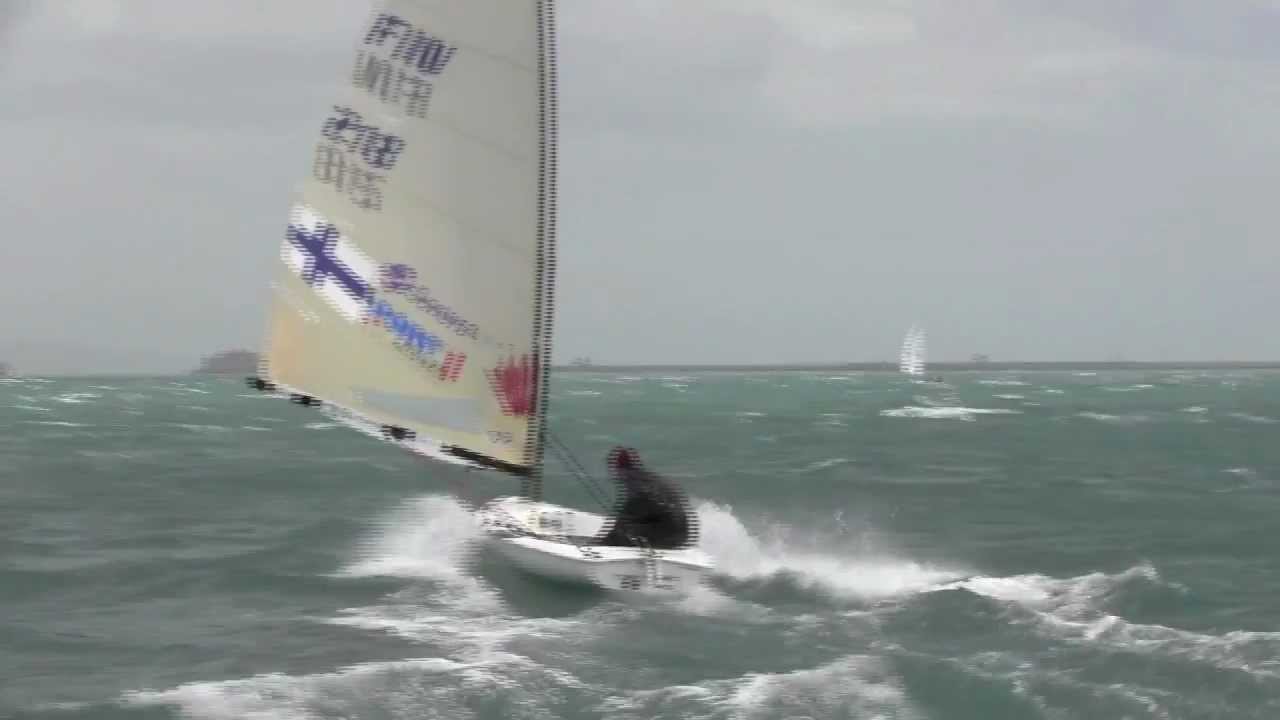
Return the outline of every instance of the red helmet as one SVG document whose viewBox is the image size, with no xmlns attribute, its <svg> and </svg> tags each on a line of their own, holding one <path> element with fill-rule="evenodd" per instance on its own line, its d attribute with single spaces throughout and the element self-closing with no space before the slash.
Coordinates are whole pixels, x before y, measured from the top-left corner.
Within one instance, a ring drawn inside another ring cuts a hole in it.
<svg viewBox="0 0 1280 720">
<path fill-rule="evenodd" d="M 619 446 L 614 448 L 610 453 L 608 461 L 610 467 L 617 469 L 626 468 L 632 468 L 638 466 L 639 460 L 634 449 Z"/>
</svg>

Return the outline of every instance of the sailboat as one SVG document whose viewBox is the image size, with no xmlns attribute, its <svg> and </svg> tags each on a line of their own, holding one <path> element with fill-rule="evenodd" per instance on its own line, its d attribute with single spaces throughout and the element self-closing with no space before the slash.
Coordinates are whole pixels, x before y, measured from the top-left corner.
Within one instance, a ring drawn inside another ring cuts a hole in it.
<svg viewBox="0 0 1280 720">
<path fill-rule="evenodd" d="M 547 447 L 558 448 L 547 428 L 556 251 L 557 119 L 553 0 L 383 0 L 376 2 L 359 38 L 346 88 L 317 129 L 312 166 L 295 196 L 276 267 L 263 358 L 251 386 L 324 411 L 336 420 L 435 461 L 520 477 L 521 493 L 487 502 L 474 510 L 487 542 L 518 565 L 533 572 L 628 591 L 691 590 L 713 567 L 708 556 L 697 548 L 604 547 L 589 542 L 606 517 L 543 502 L 542 481 Z"/>
<path fill-rule="evenodd" d="M 900 372 L 912 378 L 913 382 L 942 382 L 940 377 L 925 378 L 927 343 L 925 330 L 917 325 L 912 325 L 904 337 L 900 353 L 899 368 Z"/>
</svg>

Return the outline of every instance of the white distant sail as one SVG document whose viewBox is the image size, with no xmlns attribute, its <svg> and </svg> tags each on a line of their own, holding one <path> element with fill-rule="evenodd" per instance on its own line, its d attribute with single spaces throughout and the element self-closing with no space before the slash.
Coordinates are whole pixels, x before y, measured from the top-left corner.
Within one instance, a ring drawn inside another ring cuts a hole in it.
<svg viewBox="0 0 1280 720">
<path fill-rule="evenodd" d="M 495 467 L 519 474 L 537 474 L 542 461 L 554 280 L 556 118 L 552 6 L 550 0 L 384 0 L 377 2 L 359 40 L 343 94 L 315 126 L 314 163 L 293 206 L 280 253 L 262 379 L 298 396 L 318 399 L 357 426 L 379 428 L 423 454 Z"/>
<path fill-rule="evenodd" d="M 925 361 L 927 345 L 925 330 L 913 325 L 908 331 L 904 339 L 901 350 L 899 366 L 900 372 L 913 377 L 924 375 L 926 365 Z"/>
</svg>

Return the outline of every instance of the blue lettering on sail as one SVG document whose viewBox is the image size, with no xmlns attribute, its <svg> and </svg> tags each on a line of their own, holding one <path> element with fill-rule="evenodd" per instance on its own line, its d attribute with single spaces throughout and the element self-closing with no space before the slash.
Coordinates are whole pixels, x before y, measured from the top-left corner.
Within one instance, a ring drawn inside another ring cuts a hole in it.
<svg viewBox="0 0 1280 720">
<path fill-rule="evenodd" d="M 372 314 L 373 320 L 396 335 L 404 344 L 420 355 L 430 355 L 439 352 L 444 346 L 440 338 L 419 326 L 402 313 L 395 311 L 387 301 L 380 299 L 373 304 Z"/>
<path fill-rule="evenodd" d="M 455 311 L 436 298 L 432 296 L 429 288 L 417 284 L 417 271 L 412 266 L 397 263 L 384 265 L 380 269 L 381 288 L 386 291 L 405 295 L 413 304 L 459 335 L 477 340 L 479 331 L 478 325 L 463 318 Z"/>
<path fill-rule="evenodd" d="M 363 160 L 373 167 L 384 170 L 390 170 L 399 158 L 406 146 L 406 141 L 397 136 L 382 131 L 375 126 L 365 121 L 359 113 L 349 107 L 341 106 L 334 106 L 335 115 L 326 120 L 322 128 L 322 135 L 326 138 L 350 151 L 357 152 Z"/>
<path fill-rule="evenodd" d="M 357 88 L 380 100 L 384 104 L 396 107 L 409 116 L 421 119 L 426 117 L 434 87 L 431 82 L 415 73 L 396 66 L 391 60 L 377 56 L 374 52 L 361 50 L 357 53 L 352 75 L 352 84 Z"/>
<path fill-rule="evenodd" d="M 401 17 L 387 13 L 380 13 L 374 20 L 364 40 L 366 46 L 385 47 L 389 40 L 394 38 L 391 58 L 397 60 L 421 73 L 436 76 L 440 75 L 457 52 L 456 48 L 412 25 Z"/>
<path fill-rule="evenodd" d="M 365 120 L 362 115 L 349 107 L 334 106 L 334 114 L 325 121 L 321 133 L 323 138 L 316 147 L 313 175 L 320 182 L 332 185 L 336 191 L 347 196 L 355 205 L 366 210 L 380 211 L 382 207 L 382 187 L 388 175 L 408 145 L 403 138 L 383 131 Z"/>
<path fill-rule="evenodd" d="M 412 25 L 401 17 L 387 13 L 381 13 L 376 16 L 364 38 L 363 47 L 357 52 L 352 73 L 352 85 L 387 105 L 395 107 L 411 117 L 425 119 L 434 89 L 434 79 L 440 77 L 458 51 L 456 47 Z"/>
</svg>

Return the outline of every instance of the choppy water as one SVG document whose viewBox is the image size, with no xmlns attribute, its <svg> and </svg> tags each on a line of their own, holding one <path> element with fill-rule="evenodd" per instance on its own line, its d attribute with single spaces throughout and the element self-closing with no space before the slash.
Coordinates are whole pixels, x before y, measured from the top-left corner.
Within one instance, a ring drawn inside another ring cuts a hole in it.
<svg viewBox="0 0 1280 720">
<path fill-rule="evenodd" d="M 1280 718 L 1280 375 L 1260 373 L 969 374 L 952 376 L 952 387 L 914 385 L 884 374 L 835 376 L 795 373 L 640 377 L 568 374 L 554 381 L 553 427 L 595 469 L 613 442 L 633 444 L 698 498 L 704 544 L 721 569 L 708 590 L 686 599 L 631 601 L 529 579 L 487 555 L 465 563 L 473 528 L 448 489 L 460 480 L 481 498 L 513 491 L 513 480 L 429 465 L 302 408 L 254 394 L 232 380 L 175 378 L 0 382 L 0 716 L 50 718 L 1038 718 Z M 592 507 L 568 480 L 548 483 L 549 500 Z"/>
</svg>

